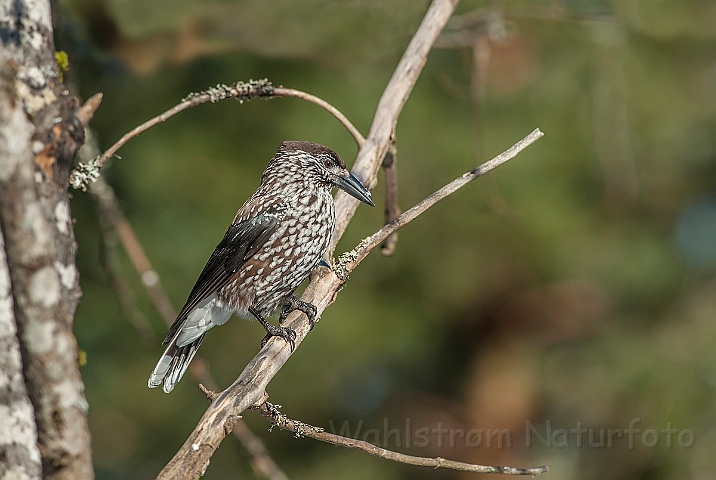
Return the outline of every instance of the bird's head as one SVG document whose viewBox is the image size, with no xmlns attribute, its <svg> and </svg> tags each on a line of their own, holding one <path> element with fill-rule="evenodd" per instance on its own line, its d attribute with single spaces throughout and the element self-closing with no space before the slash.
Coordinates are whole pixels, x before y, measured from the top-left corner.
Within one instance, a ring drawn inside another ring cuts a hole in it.
<svg viewBox="0 0 716 480">
<path fill-rule="evenodd" d="M 286 141 L 282 144 L 272 162 L 279 169 L 284 170 L 285 174 L 302 181 L 314 181 L 329 188 L 336 187 L 342 189 L 355 198 L 371 206 L 375 205 L 370 193 L 364 185 L 352 174 L 346 168 L 345 163 L 337 153 L 325 146 L 311 142 L 297 141 Z"/>
</svg>

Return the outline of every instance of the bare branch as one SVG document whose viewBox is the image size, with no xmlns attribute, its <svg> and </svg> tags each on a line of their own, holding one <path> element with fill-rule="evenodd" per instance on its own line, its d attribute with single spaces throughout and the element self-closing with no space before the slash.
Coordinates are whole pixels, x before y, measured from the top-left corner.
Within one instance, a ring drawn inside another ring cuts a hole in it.
<svg viewBox="0 0 716 480">
<path fill-rule="evenodd" d="M 353 250 L 342 255 L 345 261 L 340 263 L 341 270 L 346 277 L 377 245 L 408 223 L 416 218 L 439 201 L 450 195 L 470 182 L 512 159 L 527 147 L 544 135 L 539 129 L 535 130 L 504 152 L 451 182 L 432 194 L 369 237 L 365 239 Z"/>
<path fill-rule="evenodd" d="M 482 26 L 490 22 L 495 17 L 506 19 L 532 19 L 550 21 L 579 22 L 594 22 L 619 23 L 618 17 L 610 14 L 572 12 L 567 10 L 563 2 L 553 2 L 553 5 L 543 6 L 536 5 L 530 6 L 511 6 L 507 8 L 501 8 L 489 7 L 479 8 L 464 14 L 454 16 L 446 27 L 451 30 L 468 29 Z"/>
<path fill-rule="evenodd" d="M 102 102 L 103 97 L 103 93 L 97 93 L 88 99 L 77 111 L 75 115 L 80 122 L 83 127 L 87 126 Z"/>
<path fill-rule="evenodd" d="M 112 188 L 100 177 L 97 181 L 90 185 L 90 192 L 96 201 L 101 214 L 116 232 L 143 284 L 146 288 L 155 307 L 167 323 L 172 324 L 176 314 L 160 284 L 158 274 L 154 271 L 148 258 L 132 227 L 120 209 Z"/>
<path fill-rule="evenodd" d="M 410 465 L 449 469 L 467 472 L 499 474 L 506 475 L 526 475 L 535 476 L 547 472 L 549 467 L 545 466 L 533 468 L 518 468 L 503 466 L 491 466 L 472 464 L 450 460 L 439 457 L 433 458 L 413 456 L 396 452 L 379 447 L 367 442 L 326 432 L 323 428 L 317 427 L 289 418 L 278 410 L 278 406 L 266 401 L 258 405 L 252 406 L 251 409 L 259 413 L 270 422 L 281 429 L 294 433 L 296 437 L 306 437 L 332 444 L 358 450 L 365 453 L 389 460 Z"/>
<path fill-rule="evenodd" d="M 103 213 L 99 211 L 100 221 L 100 229 L 99 262 L 107 278 L 110 287 L 114 292 L 120 302 L 120 306 L 123 316 L 128 319 L 146 346 L 155 345 L 156 336 L 148 319 L 137 306 L 134 296 L 134 293 L 129 284 L 122 274 L 116 257 L 117 237 L 115 231 L 103 217 Z"/>
<path fill-rule="evenodd" d="M 359 148 L 362 148 L 365 143 L 365 139 L 355 126 L 336 108 L 327 102 L 311 94 L 298 90 L 280 87 L 276 87 L 274 90 L 274 97 L 287 96 L 301 98 L 317 105 L 323 108 L 333 115 L 351 134 L 356 142 Z"/>
<path fill-rule="evenodd" d="M 433 44 L 452 14 L 459 0 L 433 0 L 418 30 L 410 42 L 380 99 L 365 145 L 359 152 L 351 172 L 370 188 L 374 187 L 378 171 L 389 146 L 391 134 L 394 130 L 400 113 L 426 61 Z M 329 250 L 332 255 L 336 247 L 360 201 L 343 192 L 339 191 L 336 196 L 336 226 Z"/>
<path fill-rule="evenodd" d="M 298 90 L 281 87 L 275 87 L 266 79 L 256 81 L 252 80 L 248 82 L 236 82 L 230 85 L 220 84 L 203 92 L 189 95 L 178 104 L 161 114 L 143 123 L 124 135 L 100 156 L 78 164 L 71 174 L 69 179 L 70 185 L 77 189 L 87 190 L 88 186 L 99 178 L 99 173 L 109 159 L 113 157 L 120 148 L 130 140 L 152 127 L 189 108 L 208 102 L 215 103 L 224 99 L 236 99 L 241 102 L 259 98 L 267 99 L 288 96 L 300 98 L 320 106 L 336 117 L 354 138 L 360 148 L 365 143 L 365 139 L 351 122 L 337 109 L 327 102 L 313 95 Z M 83 126 L 87 124 L 101 101 L 102 95 L 97 93 L 79 110 Z"/>
</svg>

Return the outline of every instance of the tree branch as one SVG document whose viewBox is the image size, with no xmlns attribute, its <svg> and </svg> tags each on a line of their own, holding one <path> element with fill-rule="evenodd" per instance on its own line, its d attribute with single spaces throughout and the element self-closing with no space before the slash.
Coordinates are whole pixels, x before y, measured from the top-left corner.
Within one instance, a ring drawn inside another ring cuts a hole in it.
<svg viewBox="0 0 716 480">
<path fill-rule="evenodd" d="M 432 46 L 452 14 L 459 0 L 433 0 L 418 30 L 410 42 L 380 99 L 365 145 L 359 152 L 352 169 L 352 173 L 371 189 L 374 187 L 380 166 L 389 146 L 391 135 L 395 128 L 398 117 L 422 70 Z M 360 202 L 345 192 L 339 191 L 336 196 L 336 224 L 333 238 L 329 247 L 329 254 L 333 253 L 338 243 Z"/>
<path fill-rule="evenodd" d="M 448 469 L 467 472 L 499 474 L 506 475 L 526 475 L 535 476 L 547 472 L 549 467 L 543 466 L 532 468 L 518 468 L 503 466 L 491 466 L 472 464 L 445 459 L 440 457 L 432 458 L 414 456 L 400 453 L 376 446 L 368 442 L 342 436 L 326 432 L 323 428 L 317 427 L 289 418 L 279 411 L 280 406 L 265 401 L 260 404 L 252 406 L 251 409 L 257 412 L 280 429 L 294 433 L 296 437 L 307 437 L 324 442 L 357 450 L 375 456 L 400 463 L 417 466 Z"/>
<path fill-rule="evenodd" d="M 71 173 L 69 183 L 74 188 L 86 191 L 89 185 L 97 180 L 104 165 L 115 155 L 118 150 L 130 140 L 152 127 L 189 108 L 208 102 L 215 103 L 224 99 L 236 99 L 241 102 L 259 98 L 268 99 L 287 96 L 301 98 L 322 107 L 334 116 L 351 134 L 360 148 L 366 141 L 357 129 L 340 111 L 324 100 L 308 93 L 293 89 L 281 87 L 275 87 L 266 79 L 256 81 L 252 80 L 248 82 L 236 82 L 230 85 L 219 84 L 203 92 L 190 94 L 178 104 L 161 114 L 143 123 L 124 135 L 101 155 L 86 162 L 81 162 Z M 101 101 L 101 93 L 88 100 L 86 107 L 81 113 L 89 112 L 94 113 L 93 106 Z"/>
<path fill-rule="evenodd" d="M 359 148 L 362 148 L 365 143 L 365 139 L 355 126 L 337 109 L 327 102 L 311 94 L 298 90 L 280 87 L 276 87 L 274 90 L 274 96 L 278 97 L 289 96 L 301 98 L 317 105 L 323 108 L 334 116 L 349 132 L 353 137 Z"/>
<path fill-rule="evenodd" d="M 354 249 L 349 252 L 342 254 L 336 267 L 338 273 L 346 278 L 359 263 L 378 245 L 408 223 L 416 218 L 439 201 L 450 195 L 470 182 L 512 159 L 523 150 L 544 135 L 539 129 L 535 130 L 504 152 L 474 169 L 469 171 L 432 194 L 369 237 L 365 239 Z"/>
</svg>

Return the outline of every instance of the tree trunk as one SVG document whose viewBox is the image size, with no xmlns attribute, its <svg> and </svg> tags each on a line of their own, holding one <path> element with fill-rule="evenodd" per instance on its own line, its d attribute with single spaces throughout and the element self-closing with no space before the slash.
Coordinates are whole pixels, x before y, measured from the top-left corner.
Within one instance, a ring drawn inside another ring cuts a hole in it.
<svg viewBox="0 0 716 480">
<path fill-rule="evenodd" d="M 53 41 L 50 3 L 46 0 L 0 0 L 0 162 L 0 225 L 4 238 L 4 248 L 9 269 L 14 316 L 19 334 L 25 383 L 34 411 L 43 477 L 57 479 L 87 479 L 93 477 L 84 388 L 79 371 L 77 342 L 72 333 L 72 323 L 80 295 L 78 272 L 75 265 L 75 245 L 67 188 L 68 175 L 74 153 L 84 140 L 84 122 L 76 116 L 78 104 L 60 81 Z"/>
<path fill-rule="evenodd" d="M 14 312 L 9 271 L 6 260 L 2 233 L 0 230 L 0 416 L 3 420 L 0 424 L 0 478 L 40 479 L 42 474 L 41 459 L 37 443 L 37 431 L 34 418 L 34 411 L 27 393 L 23 376 L 22 362 Z"/>
</svg>

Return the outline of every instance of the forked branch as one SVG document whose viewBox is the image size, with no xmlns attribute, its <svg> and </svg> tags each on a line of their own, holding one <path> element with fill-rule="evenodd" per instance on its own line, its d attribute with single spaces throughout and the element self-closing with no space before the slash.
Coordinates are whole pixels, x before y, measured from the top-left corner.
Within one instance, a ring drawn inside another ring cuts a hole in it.
<svg viewBox="0 0 716 480">
<path fill-rule="evenodd" d="M 432 194 L 369 237 L 365 239 L 354 249 L 341 255 L 339 262 L 340 271 L 346 276 L 378 245 L 408 223 L 416 218 L 439 201 L 450 195 L 470 182 L 512 159 L 523 150 L 544 135 L 539 129 L 535 130 L 504 152 L 476 168 L 469 171 Z"/>
</svg>

